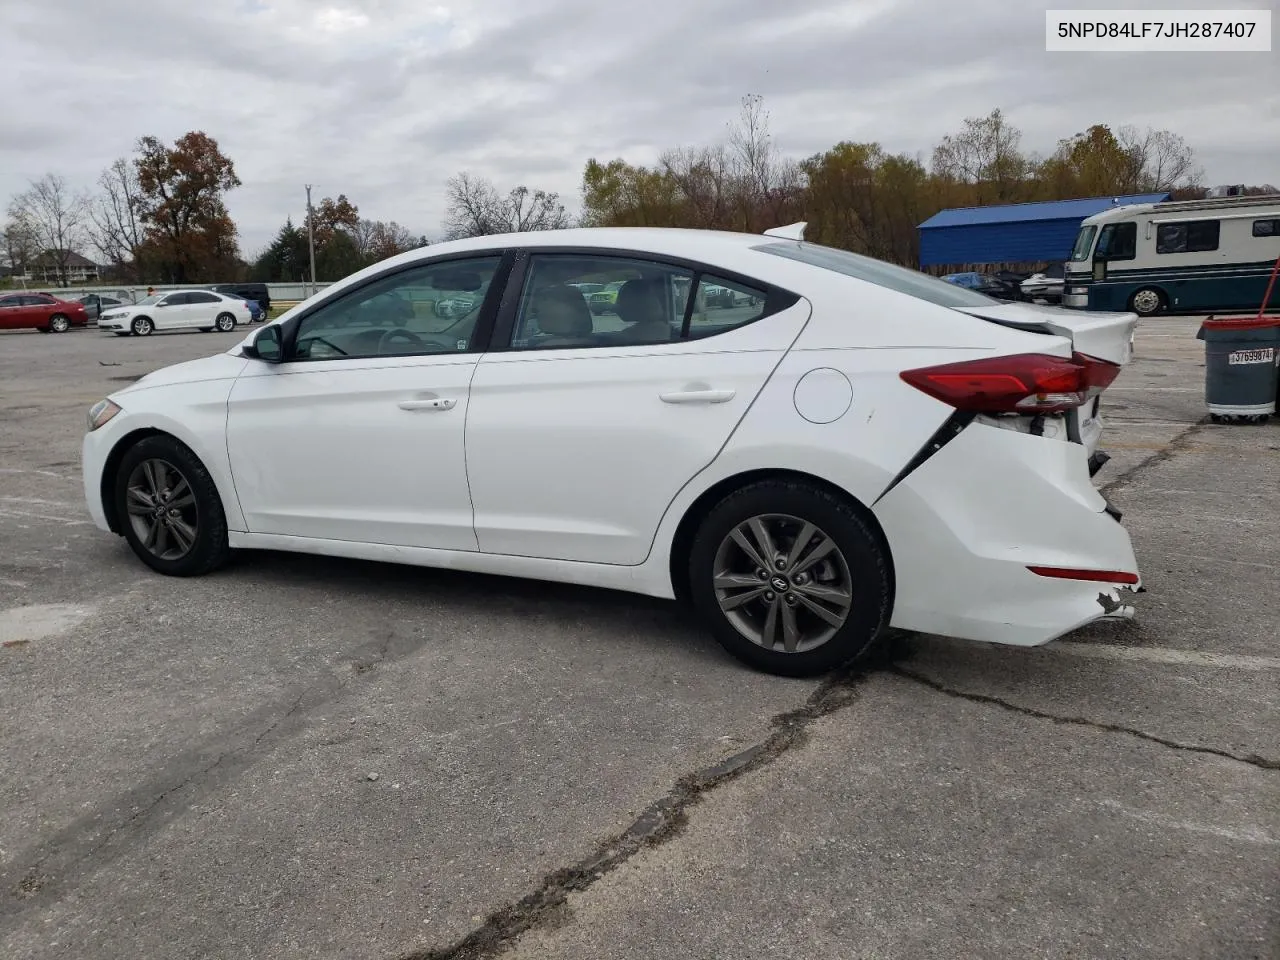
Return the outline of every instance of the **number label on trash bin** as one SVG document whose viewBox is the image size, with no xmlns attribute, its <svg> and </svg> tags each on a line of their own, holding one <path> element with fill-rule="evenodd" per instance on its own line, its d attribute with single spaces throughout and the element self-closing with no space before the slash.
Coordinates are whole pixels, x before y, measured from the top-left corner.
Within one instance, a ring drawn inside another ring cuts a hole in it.
<svg viewBox="0 0 1280 960">
<path fill-rule="evenodd" d="M 1275 359 L 1275 347 L 1254 349 L 1232 351 L 1228 356 L 1229 365 L 1240 365 L 1272 363 Z"/>
</svg>

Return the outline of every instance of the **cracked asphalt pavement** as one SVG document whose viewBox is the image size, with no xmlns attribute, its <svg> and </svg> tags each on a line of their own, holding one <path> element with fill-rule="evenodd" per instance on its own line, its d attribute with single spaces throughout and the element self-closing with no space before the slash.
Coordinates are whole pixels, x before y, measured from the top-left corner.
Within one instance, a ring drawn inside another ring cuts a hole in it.
<svg viewBox="0 0 1280 960">
<path fill-rule="evenodd" d="M 1096 625 L 1041 649 L 1021 650 L 921 636 L 897 636 L 858 670 L 814 682 L 756 675 L 730 660 L 674 605 L 601 591 L 286 554 L 246 554 L 218 575 L 191 581 L 156 577 L 87 520 L 77 463 L 85 408 L 115 387 L 162 365 L 225 349 L 235 337 L 181 333 L 126 340 L 86 332 L 0 335 L 0 957 L 111 958 L 697 958 L 1268 958 L 1280 956 L 1280 548 L 1280 425 L 1225 427 L 1205 421 L 1196 320 L 1144 320 L 1133 365 L 1108 392 L 1106 447 L 1114 457 L 1096 480 L 1125 514 L 1147 581 L 1134 620 Z"/>
</svg>

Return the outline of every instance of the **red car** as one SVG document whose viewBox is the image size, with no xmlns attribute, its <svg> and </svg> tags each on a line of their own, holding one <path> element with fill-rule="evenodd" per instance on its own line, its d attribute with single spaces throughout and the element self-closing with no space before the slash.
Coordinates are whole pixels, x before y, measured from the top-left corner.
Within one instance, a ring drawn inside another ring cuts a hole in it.
<svg viewBox="0 0 1280 960">
<path fill-rule="evenodd" d="M 44 332 L 62 333 L 74 326 L 86 326 L 88 322 L 87 312 L 82 304 L 62 300 L 47 294 L 22 292 L 0 295 L 0 330 L 34 328 Z"/>
</svg>

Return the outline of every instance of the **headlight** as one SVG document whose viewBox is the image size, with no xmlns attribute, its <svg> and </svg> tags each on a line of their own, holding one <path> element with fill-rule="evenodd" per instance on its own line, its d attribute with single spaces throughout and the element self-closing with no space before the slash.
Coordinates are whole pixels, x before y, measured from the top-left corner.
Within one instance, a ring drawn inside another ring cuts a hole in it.
<svg viewBox="0 0 1280 960">
<path fill-rule="evenodd" d="M 90 408 L 87 419 L 89 433 L 105 425 L 122 409 L 109 399 L 104 399 L 95 404 Z"/>
</svg>

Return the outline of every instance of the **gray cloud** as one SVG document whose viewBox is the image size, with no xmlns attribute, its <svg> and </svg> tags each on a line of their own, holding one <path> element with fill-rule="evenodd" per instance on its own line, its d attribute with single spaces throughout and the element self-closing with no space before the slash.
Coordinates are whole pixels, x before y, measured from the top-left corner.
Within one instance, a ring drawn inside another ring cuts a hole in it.
<svg viewBox="0 0 1280 960">
<path fill-rule="evenodd" d="M 637 5 L 562 0 L 207 0 L 201 5 L 152 0 L 43 0 L 0 7 L 0 61 L 6 65 L 6 123 L 0 131 L 0 201 L 49 170 L 89 188 L 101 170 L 146 133 L 169 139 L 203 128 L 232 156 L 244 185 L 228 197 L 248 255 L 261 248 L 287 216 L 302 219 L 305 182 L 320 196 L 346 193 L 368 217 L 397 220 L 417 232 L 435 233 L 442 216 L 444 181 L 461 168 L 491 177 L 503 187 L 521 182 L 558 191 L 575 207 L 583 163 L 590 157 L 650 162 L 666 147 L 717 141 L 746 93 L 764 94 L 779 149 L 799 157 L 844 139 L 877 140 L 888 150 L 925 154 L 966 118 L 1000 106 L 1024 133 L 1023 148 L 1047 154 L 1058 140 L 1097 122 L 1171 128 L 1192 143 L 1211 183 L 1278 181 L 1274 146 L 1280 111 L 1280 71 L 1276 54 L 1052 54 L 1044 51 L 1044 7 L 994 0 L 653 0 Z M 1157 6 L 1239 8 L 1261 0 L 1162 0 Z M 50 44 L 59 50 L 59 70 L 48 69 Z M 1049 6 L 1134 6 L 1096 1 Z"/>
</svg>

